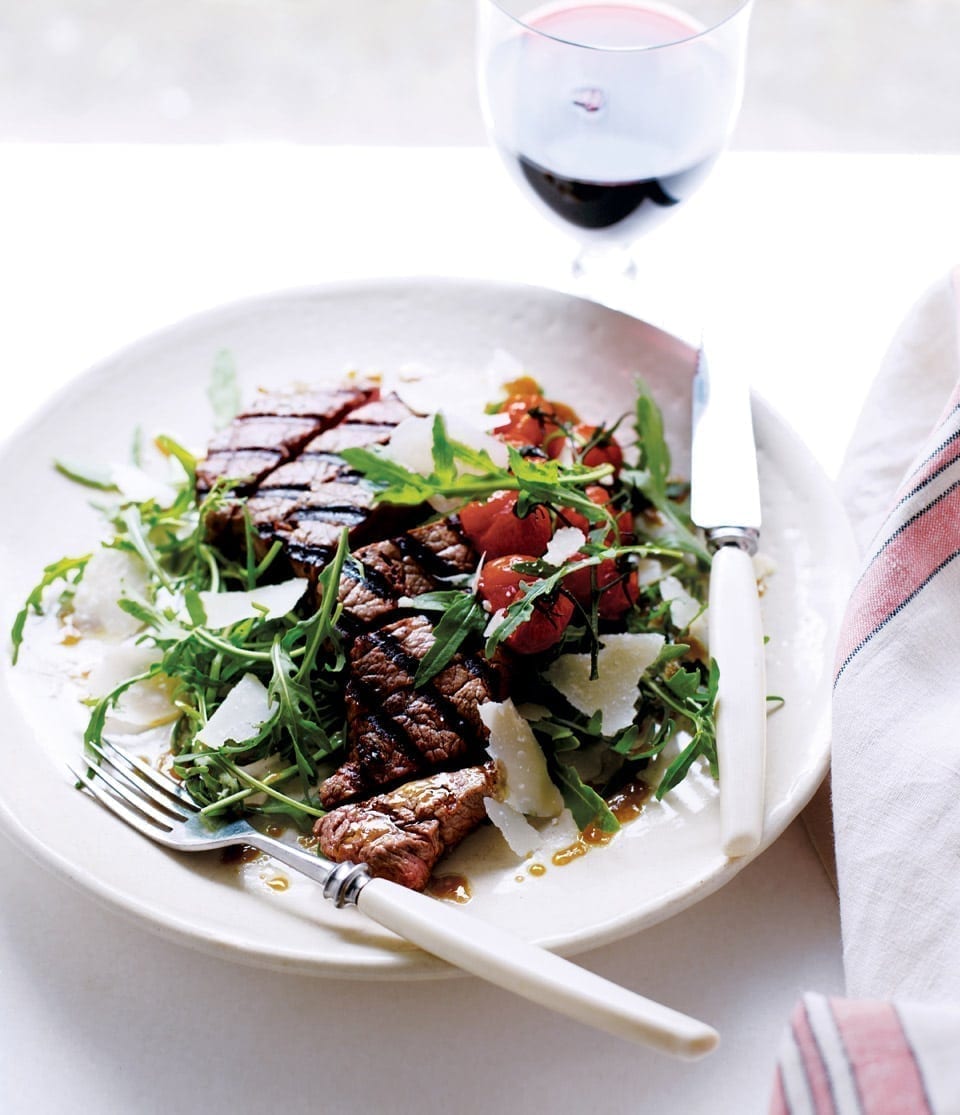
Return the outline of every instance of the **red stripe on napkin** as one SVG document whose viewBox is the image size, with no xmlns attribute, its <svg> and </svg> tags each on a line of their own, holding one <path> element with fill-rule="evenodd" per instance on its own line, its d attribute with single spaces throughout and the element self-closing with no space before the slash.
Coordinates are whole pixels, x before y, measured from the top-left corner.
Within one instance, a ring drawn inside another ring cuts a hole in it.
<svg viewBox="0 0 960 1115">
<path fill-rule="evenodd" d="M 855 1079 L 863 1110 L 871 1115 L 933 1115 L 913 1052 L 906 1038 L 897 1013 L 891 1003 L 832 999 L 830 1006 Z"/>
<path fill-rule="evenodd" d="M 834 1115 L 835 1107 L 827 1069 L 825 1065 L 812 1028 L 805 1002 L 802 1001 L 793 1012 L 791 1023 L 794 1040 L 802 1059 L 803 1067 L 815 1115 Z"/>
<path fill-rule="evenodd" d="M 895 532 L 879 552 L 854 591 L 845 618 L 837 659 L 839 676 L 855 655 L 889 619 L 904 607 L 960 551 L 960 482 L 933 501 Z"/>
<path fill-rule="evenodd" d="M 773 1092 L 771 1099 L 768 1115 L 791 1115 L 790 1109 L 786 1098 L 783 1081 L 782 1073 L 778 1067 L 775 1077 Z"/>
<path fill-rule="evenodd" d="M 916 494 L 932 479 L 941 473 L 960 457 L 960 430 L 951 434 L 948 439 L 926 458 L 904 482 L 896 497 L 898 504 Z M 960 406 L 960 389 L 957 390 L 958 400 L 950 407 L 947 417 Z"/>
</svg>

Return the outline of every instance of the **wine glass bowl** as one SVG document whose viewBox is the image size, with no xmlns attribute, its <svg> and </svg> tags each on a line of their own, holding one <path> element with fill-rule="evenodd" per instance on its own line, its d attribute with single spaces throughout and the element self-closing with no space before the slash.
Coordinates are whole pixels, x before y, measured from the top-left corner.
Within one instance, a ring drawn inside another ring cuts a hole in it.
<svg viewBox="0 0 960 1115">
<path fill-rule="evenodd" d="M 667 217 L 701 185 L 730 137 L 741 102 L 748 26 L 752 0 L 681 0 L 682 8 L 649 0 L 569 0 L 535 5 L 526 0 L 478 0 L 478 73 L 482 109 L 490 138 L 516 181 L 543 213 L 563 226 L 579 240 L 582 254 L 628 250 L 637 238 Z"/>
</svg>

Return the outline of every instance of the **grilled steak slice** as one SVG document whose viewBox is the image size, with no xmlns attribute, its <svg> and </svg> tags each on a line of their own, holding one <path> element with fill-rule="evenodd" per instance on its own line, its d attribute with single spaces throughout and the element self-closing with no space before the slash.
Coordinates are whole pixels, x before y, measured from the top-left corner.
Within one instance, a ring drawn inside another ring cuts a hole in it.
<svg viewBox="0 0 960 1115">
<path fill-rule="evenodd" d="M 398 423 L 412 414 L 395 394 L 382 398 L 373 389 L 347 388 L 334 390 L 305 390 L 263 395 L 211 443 L 207 459 L 198 466 L 197 490 L 202 496 L 222 477 L 241 478 L 235 490 L 246 497 L 245 504 L 253 526 L 257 556 L 262 556 L 276 539 L 282 541 L 287 564 L 296 575 L 315 576 L 331 558 L 344 527 L 348 528 L 352 547 L 400 530 L 410 522 L 411 509 L 373 508 L 372 492 L 337 454 L 338 449 L 386 443 Z M 243 523 L 239 502 L 219 508 L 207 523 L 223 545 L 239 547 L 243 545 Z"/>
<path fill-rule="evenodd" d="M 423 615 L 413 615 L 355 637 L 350 650 L 345 696 L 349 750 L 347 760 L 318 789 L 323 806 L 328 809 L 427 771 L 460 766 L 481 760 L 489 733 L 479 716 L 479 705 L 488 699 L 499 699 L 502 683 L 499 668 L 477 654 L 457 653 L 448 665 L 423 686 L 416 688 L 413 681 L 420 662 L 434 643 L 433 626 Z"/>
<path fill-rule="evenodd" d="M 275 468 L 298 453 L 306 444 L 369 400 L 372 392 L 361 388 L 340 388 L 327 390 L 304 389 L 262 394 L 224 430 L 214 437 L 209 446 L 207 458 L 197 466 L 197 489 L 202 496 L 219 480 L 226 477 L 239 480 L 237 491 L 249 493 Z"/>
<path fill-rule="evenodd" d="M 345 568 L 341 578 L 339 598 L 343 606 L 343 624 L 348 627 L 367 627 L 395 614 L 400 597 L 412 597 L 436 588 L 443 578 L 474 571 L 477 564 L 477 555 L 461 531 L 458 517 L 453 516 L 417 527 L 400 536 L 360 548 L 354 554 L 355 562 Z"/>
<path fill-rule="evenodd" d="M 415 890 L 424 890 L 437 861 L 479 825 L 485 817 L 483 798 L 496 794 L 497 774 L 495 764 L 489 763 L 408 782 L 393 790 L 360 803 L 343 805 L 317 821 L 314 829 L 324 855 L 334 861 L 365 862 L 374 876 L 386 878 Z"/>
<path fill-rule="evenodd" d="M 310 439 L 296 456 L 278 466 L 260 480 L 246 504 L 263 551 L 275 538 L 283 541 L 285 554 L 296 575 L 315 576 L 331 558 L 344 526 L 348 529 L 352 547 L 361 544 L 369 538 L 400 530 L 409 522 L 410 509 L 399 510 L 388 506 L 373 508 L 373 493 L 337 454 L 337 449 L 385 444 L 398 423 L 412 414 L 395 395 L 370 401 L 350 412 L 342 421 Z"/>
</svg>

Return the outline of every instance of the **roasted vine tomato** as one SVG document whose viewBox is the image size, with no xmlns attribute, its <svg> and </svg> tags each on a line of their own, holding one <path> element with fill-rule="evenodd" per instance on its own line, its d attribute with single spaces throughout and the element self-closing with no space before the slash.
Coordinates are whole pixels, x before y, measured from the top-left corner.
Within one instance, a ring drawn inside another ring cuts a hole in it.
<svg viewBox="0 0 960 1115">
<path fill-rule="evenodd" d="M 504 643 L 518 654 L 534 654 L 547 650 L 560 640 L 574 612 L 574 602 L 562 594 L 558 594 L 554 597 L 538 600 L 530 617 L 508 636 Z M 534 556 L 513 554 L 497 558 L 484 564 L 479 577 L 478 593 L 494 612 L 505 609 L 519 597 L 521 583 L 536 581 L 535 575 L 521 573 L 514 569 L 514 564 L 535 561 Z"/>
<path fill-rule="evenodd" d="M 541 556 L 546 549 L 552 535 L 552 526 L 549 512 L 542 506 L 536 505 L 522 519 L 517 513 L 517 493 L 510 491 L 496 493 L 484 501 L 473 501 L 460 510 L 460 520 L 463 531 L 476 550 L 490 558 L 520 553 Z"/>
<path fill-rule="evenodd" d="M 601 432 L 602 428 L 584 423 L 577 424 L 573 430 L 575 445 L 582 454 L 581 463 L 592 468 L 608 464 L 613 466 L 615 476 L 623 467 L 624 460 L 622 448 L 613 435 Z M 583 454 L 582 449 L 589 445 L 596 438 L 596 442 Z"/>
<path fill-rule="evenodd" d="M 636 571 L 624 572 L 619 571 L 613 559 L 608 558 L 593 567 L 598 598 L 598 614 L 602 619 L 619 620 L 636 602 L 640 596 Z M 594 590 L 590 566 L 572 572 L 564 578 L 564 587 L 584 608 L 589 608 Z M 585 555 L 577 554 L 572 561 L 582 560 Z"/>
<path fill-rule="evenodd" d="M 607 545 L 623 545 L 629 541 L 633 533 L 633 521 L 631 513 L 627 510 L 614 513 L 615 530 L 611 529 L 605 540 Z M 570 526 L 581 530 L 586 536 L 597 524 L 591 524 L 581 512 L 567 508 L 559 508 L 557 526 Z M 611 502 L 611 495 L 608 489 L 600 485 L 589 485 L 584 491 L 589 500 L 600 507 L 605 507 Z"/>
<path fill-rule="evenodd" d="M 563 425 L 578 421 L 576 413 L 567 405 L 548 400 L 540 393 L 519 393 L 510 395 L 499 411 L 509 417 L 509 422 L 494 431 L 495 435 L 508 444 L 518 447 L 529 447 L 542 448 L 549 457 L 554 458 L 559 456 L 566 442 Z"/>
</svg>

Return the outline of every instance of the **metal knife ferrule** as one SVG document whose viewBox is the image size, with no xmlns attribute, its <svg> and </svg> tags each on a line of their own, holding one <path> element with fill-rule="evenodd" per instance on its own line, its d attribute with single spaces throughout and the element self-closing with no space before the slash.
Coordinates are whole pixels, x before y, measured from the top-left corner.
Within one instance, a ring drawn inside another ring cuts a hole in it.
<svg viewBox="0 0 960 1115">
<path fill-rule="evenodd" d="M 759 541 L 759 533 L 755 528 L 744 527 L 725 526 L 711 528 L 705 532 L 708 546 L 712 552 L 725 546 L 735 546 L 752 556 L 757 553 Z"/>
</svg>

